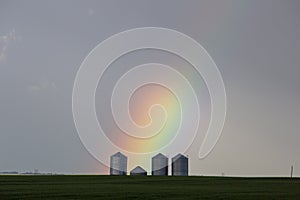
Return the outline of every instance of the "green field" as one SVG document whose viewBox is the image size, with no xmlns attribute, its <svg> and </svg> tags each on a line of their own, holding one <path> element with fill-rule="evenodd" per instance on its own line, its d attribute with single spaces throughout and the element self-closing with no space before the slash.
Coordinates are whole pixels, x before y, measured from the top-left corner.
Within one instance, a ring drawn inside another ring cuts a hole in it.
<svg viewBox="0 0 300 200">
<path fill-rule="evenodd" d="M 240 178 L 218 177 L 134 177 L 127 176 L 121 177 L 113 176 L 82 175 L 32 176 L 21 175 L 11 176 L 6 176 L 2 175 L 0 178 L 0 199 L 94 199 L 186 199 L 300 199 L 300 178 L 291 179 L 285 178 Z"/>
</svg>

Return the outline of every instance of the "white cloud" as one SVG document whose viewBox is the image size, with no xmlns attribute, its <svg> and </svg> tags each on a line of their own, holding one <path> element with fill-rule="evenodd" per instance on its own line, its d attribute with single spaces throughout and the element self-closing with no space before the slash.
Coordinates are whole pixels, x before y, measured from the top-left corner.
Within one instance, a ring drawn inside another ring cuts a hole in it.
<svg viewBox="0 0 300 200">
<path fill-rule="evenodd" d="M 15 42 L 16 41 L 19 39 L 16 35 L 14 28 L 13 30 L 11 30 L 8 34 L 4 35 L 0 35 L 0 42 L 3 43 Z"/>
<path fill-rule="evenodd" d="M 11 30 L 8 34 L 4 35 L 0 35 L 0 63 L 4 62 L 6 60 L 7 56 L 7 50 L 9 46 L 12 42 L 16 42 L 20 40 L 21 39 L 20 37 L 16 35 L 14 28 L 13 30 Z"/>
<path fill-rule="evenodd" d="M 8 47 L 4 46 L 0 49 L 0 63 L 5 61 L 7 56 L 6 57 L 7 52 L 7 48 Z"/>
<path fill-rule="evenodd" d="M 51 91 L 57 90 L 57 86 L 56 86 L 55 82 L 51 81 L 53 82 L 46 80 L 42 80 L 44 81 L 41 81 L 37 83 L 27 86 L 27 88 L 28 92 L 32 93 L 36 93 L 47 90 L 53 90 Z"/>
</svg>

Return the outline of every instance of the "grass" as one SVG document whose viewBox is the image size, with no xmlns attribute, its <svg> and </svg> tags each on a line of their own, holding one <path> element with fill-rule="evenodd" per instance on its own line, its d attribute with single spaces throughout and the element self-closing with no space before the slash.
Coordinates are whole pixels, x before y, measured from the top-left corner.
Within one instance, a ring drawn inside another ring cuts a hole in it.
<svg viewBox="0 0 300 200">
<path fill-rule="evenodd" d="M 20 175 L 12 176 L 0 175 L 0 200 L 11 199 L 144 199 L 218 199 L 300 199 L 300 178 L 291 179 L 287 178 L 240 178 L 218 177 L 147 177 L 135 177 L 125 176 L 121 177 L 115 176 L 83 175 L 32 176 Z"/>
</svg>

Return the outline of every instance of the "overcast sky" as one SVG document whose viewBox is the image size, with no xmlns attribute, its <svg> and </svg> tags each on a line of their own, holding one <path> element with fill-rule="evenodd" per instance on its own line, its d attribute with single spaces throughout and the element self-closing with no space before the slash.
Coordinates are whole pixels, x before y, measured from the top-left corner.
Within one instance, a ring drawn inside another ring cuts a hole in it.
<svg viewBox="0 0 300 200">
<path fill-rule="evenodd" d="M 223 172 L 227 175 L 289 176 L 290 165 L 294 165 L 295 174 L 300 175 L 300 108 L 299 104 L 300 100 L 300 2 L 296 0 L 284 1 L 269 0 L 237 1 L 177 1 L 171 0 L 137 1 L 54 1 L 22 1 L 0 0 L 0 171 L 32 171 L 36 168 L 43 172 L 78 173 L 108 173 L 107 169 L 91 156 L 85 149 L 77 135 L 72 115 L 72 89 L 76 73 L 87 54 L 99 43 L 108 37 L 119 32 L 138 27 L 153 26 L 169 28 L 187 34 L 204 46 L 218 66 L 225 84 L 228 101 L 228 112 L 223 132 L 218 143 L 209 156 L 202 160 L 197 159 L 198 148 L 197 144 L 191 147 L 187 153 L 190 158 L 190 173 L 198 175 L 219 175 Z M 149 163 L 142 163 L 147 168 Z"/>
</svg>

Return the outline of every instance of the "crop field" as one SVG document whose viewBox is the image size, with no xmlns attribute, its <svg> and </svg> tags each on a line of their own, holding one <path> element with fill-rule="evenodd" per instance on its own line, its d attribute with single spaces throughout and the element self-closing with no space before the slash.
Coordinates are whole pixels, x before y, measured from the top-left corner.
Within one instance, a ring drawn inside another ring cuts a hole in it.
<svg viewBox="0 0 300 200">
<path fill-rule="evenodd" d="M 207 177 L 203 176 L 197 177 L 192 176 L 188 177 L 155 177 L 149 176 L 145 177 L 115 176 L 85 175 L 55 175 L 51 176 L 35 175 L 0 175 L 0 199 L 94 199 L 140 199 L 144 200 L 149 199 L 239 199 L 300 199 L 300 178 L 295 178 L 291 179 L 287 178 L 241 178 L 219 177 Z"/>
</svg>

